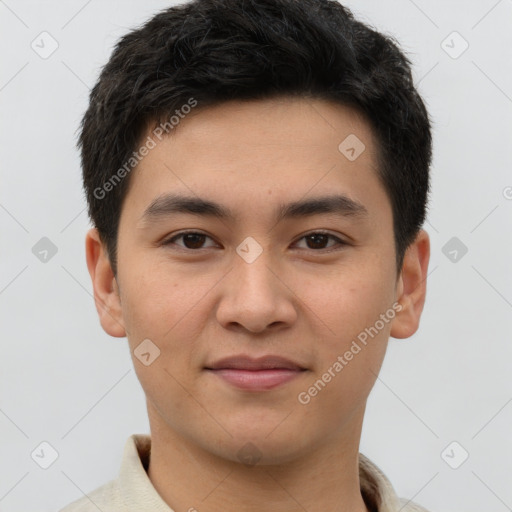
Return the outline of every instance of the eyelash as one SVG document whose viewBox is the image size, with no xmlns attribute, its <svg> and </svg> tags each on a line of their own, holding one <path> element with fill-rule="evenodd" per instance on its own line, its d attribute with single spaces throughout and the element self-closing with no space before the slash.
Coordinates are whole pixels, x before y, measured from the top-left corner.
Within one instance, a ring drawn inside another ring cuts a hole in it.
<svg viewBox="0 0 512 512">
<path fill-rule="evenodd" d="M 324 253 L 328 253 L 339 250 L 349 244 L 342 240 L 338 237 L 327 232 L 320 230 L 307 233 L 297 240 L 300 241 L 310 236 L 317 235 L 324 235 L 331 239 L 335 240 L 338 246 L 322 249 L 304 249 L 309 251 Z M 172 236 L 172 237 L 162 242 L 162 246 L 168 246 L 173 245 L 175 240 L 182 238 L 187 235 L 191 234 L 203 236 L 211 239 L 211 237 L 202 232 L 196 231 L 184 231 Z M 198 252 L 205 249 L 204 248 L 196 249 L 190 249 L 186 247 L 178 246 L 180 251 L 181 250 L 189 252 Z"/>
</svg>

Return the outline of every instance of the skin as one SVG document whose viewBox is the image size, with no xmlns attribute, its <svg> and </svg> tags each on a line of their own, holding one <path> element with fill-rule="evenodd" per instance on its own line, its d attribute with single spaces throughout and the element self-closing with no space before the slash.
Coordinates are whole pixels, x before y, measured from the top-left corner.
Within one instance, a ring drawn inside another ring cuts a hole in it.
<svg viewBox="0 0 512 512">
<path fill-rule="evenodd" d="M 235 101 L 192 112 L 140 162 L 132 173 L 130 187 L 122 209 L 118 238 L 118 273 L 115 277 L 96 229 L 91 229 L 86 236 L 86 256 L 102 328 L 113 337 L 128 337 L 135 369 L 146 395 L 153 447 L 148 475 L 161 497 L 177 512 L 188 511 L 213 512 L 229 510 L 259 511 L 263 502 L 269 511 L 367 511 L 359 488 L 358 451 L 366 402 L 385 356 L 389 336 L 406 339 L 417 330 L 424 303 L 430 247 L 428 234 L 422 229 L 406 253 L 401 273 L 396 272 L 391 203 L 376 173 L 376 145 L 369 124 L 353 109 L 322 100 L 282 98 L 247 102 Z M 280 355 L 299 363 L 308 370 L 282 386 L 263 392 L 240 391 L 203 368 L 210 362 L 235 354 Z M 149 204 L 165 191 L 208 198 L 232 209 L 239 217 L 233 222 L 187 214 L 173 214 L 147 225 L 140 218 Z M 341 216 L 322 214 L 275 223 L 274 210 L 278 204 L 341 192 L 366 206 L 367 216 Z M 398 302 L 402 308 L 334 378 L 304 406 L 296 398 L 323 375 L 362 332 Z M 356 134 L 367 148 L 352 162 L 337 149 L 349 134 Z M 146 367 L 132 353 L 148 337 L 160 350 L 160 356 Z M 248 264 L 235 250 L 250 235 L 264 250 L 256 260 Z M 177 239 L 172 246 L 161 244 L 175 233 L 190 229 L 208 235 L 199 244 Z M 308 243 L 304 236 L 323 229 L 346 243 L 338 247 L 336 239 L 324 239 L 323 244 Z M 250 441 L 257 464 L 242 465 L 237 452 Z"/>
</svg>

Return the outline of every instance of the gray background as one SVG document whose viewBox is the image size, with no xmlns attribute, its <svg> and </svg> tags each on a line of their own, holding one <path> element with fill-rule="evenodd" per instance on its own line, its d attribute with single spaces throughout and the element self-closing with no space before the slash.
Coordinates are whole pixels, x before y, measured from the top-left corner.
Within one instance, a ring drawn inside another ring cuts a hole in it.
<svg viewBox="0 0 512 512">
<path fill-rule="evenodd" d="M 512 346 L 510 332 L 512 305 L 512 182 L 511 163 L 512 80 L 511 63 L 512 33 L 512 1 L 371 0 L 345 2 L 357 16 L 383 31 L 395 35 L 414 63 L 414 76 L 434 121 L 433 192 L 427 226 L 432 242 L 428 295 L 420 329 L 410 340 L 391 340 L 385 364 L 369 400 L 360 449 L 384 470 L 401 496 L 414 499 L 433 511 L 512 511 L 512 385 L 511 374 Z M 0 216 L 1 241 L 0 306 L 2 337 L 0 364 L 0 511 L 54 511 L 116 476 L 125 440 L 132 433 L 149 431 L 143 394 L 133 371 L 126 340 L 108 337 L 99 326 L 84 256 L 84 235 L 89 226 L 82 193 L 79 160 L 75 145 L 76 129 L 87 104 L 88 94 L 118 37 L 172 2 L 75 0 L 39 2 L 0 0 L 0 28 L 3 63 L 0 70 L 1 167 Z M 46 440 L 58 453 L 58 459 L 45 471 L 30 456 Z M 42 261 L 38 241 L 46 236 L 58 250 Z M 43 53 L 52 50 L 53 38 L 59 46 L 49 57 Z M 470 457 L 455 470 L 463 459 L 466 450 Z"/>
</svg>

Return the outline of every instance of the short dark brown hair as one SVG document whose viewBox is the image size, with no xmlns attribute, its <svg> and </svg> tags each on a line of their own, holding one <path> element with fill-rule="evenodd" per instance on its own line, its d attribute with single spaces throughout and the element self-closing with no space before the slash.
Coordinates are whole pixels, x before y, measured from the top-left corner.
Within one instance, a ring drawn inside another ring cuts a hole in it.
<svg viewBox="0 0 512 512">
<path fill-rule="evenodd" d="M 425 219 L 429 189 L 429 171 L 432 147 L 430 121 L 424 103 L 413 85 L 409 60 L 400 50 L 395 40 L 354 19 L 350 11 L 334 0 L 194 0 L 187 3 L 166 9 L 120 39 L 90 94 L 90 103 L 82 121 L 78 144 L 81 154 L 84 187 L 90 216 L 106 248 L 115 274 L 117 266 L 117 235 L 121 211 L 130 181 L 130 169 L 137 165 L 134 155 L 149 127 L 167 121 L 192 100 L 202 108 L 235 99 L 246 100 L 264 99 L 279 96 L 301 96 L 331 100 L 354 107 L 369 121 L 378 142 L 379 158 L 379 176 L 392 204 L 397 267 L 400 271 L 405 250 L 415 238 Z"/>
</svg>

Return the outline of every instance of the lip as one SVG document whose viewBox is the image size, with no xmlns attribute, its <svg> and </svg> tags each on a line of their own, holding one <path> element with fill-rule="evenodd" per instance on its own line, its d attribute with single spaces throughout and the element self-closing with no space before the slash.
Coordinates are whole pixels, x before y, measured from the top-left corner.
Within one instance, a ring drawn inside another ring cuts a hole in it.
<svg viewBox="0 0 512 512">
<path fill-rule="evenodd" d="M 306 369 L 293 361 L 280 356 L 272 355 L 268 355 L 255 358 L 245 355 L 238 355 L 221 359 L 209 365 L 205 368 L 215 370 L 225 369 L 248 370 L 265 370 L 276 369 L 299 370 Z"/>
<path fill-rule="evenodd" d="M 211 373 L 221 378 L 228 383 L 238 388 L 253 391 L 262 391 L 272 389 L 285 384 L 297 377 L 306 370 L 301 365 L 283 357 L 270 355 L 258 358 L 254 358 L 244 355 L 231 357 L 222 359 L 204 368 Z"/>
</svg>

